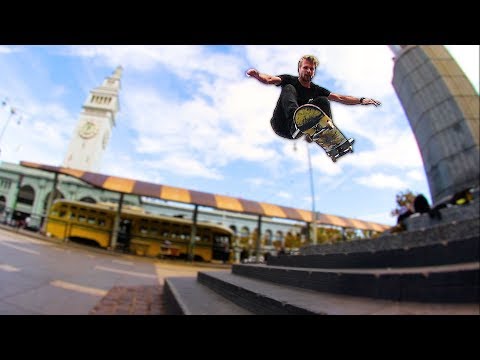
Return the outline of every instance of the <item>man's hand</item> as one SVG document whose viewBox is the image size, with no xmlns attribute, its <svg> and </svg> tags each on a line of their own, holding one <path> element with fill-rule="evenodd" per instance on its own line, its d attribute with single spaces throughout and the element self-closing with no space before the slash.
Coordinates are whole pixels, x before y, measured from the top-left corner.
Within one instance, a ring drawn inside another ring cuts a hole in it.
<svg viewBox="0 0 480 360">
<path fill-rule="evenodd" d="M 259 74 L 259 71 L 253 68 L 251 69 L 250 69 L 246 71 L 246 75 L 249 76 L 256 78 L 258 78 Z"/>
<path fill-rule="evenodd" d="M 376 107 L 381 105 L 382 104 L 378 101 L 370 98 L 363 98 L 362 102 L 360 103 L 363 105 L 368 105 L 372 104 L 376 106 Z"/>
</svg>

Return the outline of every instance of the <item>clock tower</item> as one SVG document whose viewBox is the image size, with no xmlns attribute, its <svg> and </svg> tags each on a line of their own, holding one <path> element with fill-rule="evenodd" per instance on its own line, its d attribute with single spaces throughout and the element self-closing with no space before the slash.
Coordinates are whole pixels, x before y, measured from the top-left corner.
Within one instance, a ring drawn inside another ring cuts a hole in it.
<svg viewBox="0 0 480 360">
<path fill-rule="evenodd" d="M 80 114 L 77 126 L 75 130 L 62 166 L 68 168 L 72 168 L 94 172 L 98 171 L 103 153 L 108 143 L 112 129 L 115 124 L 115 117 L 119 109 L 119 101 L 118 96 L 120 88 L 120 80 L 122 73 L 122 67 L 118 66 L 112 75 L 104 80 L 102 85 L 92 90 L 84 103 L 82 112 Z"/>
</svg>

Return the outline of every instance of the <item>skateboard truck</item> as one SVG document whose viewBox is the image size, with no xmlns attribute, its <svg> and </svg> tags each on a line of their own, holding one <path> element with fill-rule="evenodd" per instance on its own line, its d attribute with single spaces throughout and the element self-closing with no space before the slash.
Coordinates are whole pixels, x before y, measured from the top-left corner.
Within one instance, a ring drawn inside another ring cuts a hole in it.
<svg viewBox="0 0 480 360">
<path fill-rule="evenodd" d="M 314 141 L 318 140 L 325 131 L 333 129 L 334 127 L 330 120 L 328 121 L 326 126 L 322 128 L 318 129 L 319 124 L 318 124 L 313 128 L 316 130 L 314 134 L 312 136 L 312 140 Z"/>
<path fill-rule="evenodd" d="M 355 141 L 352 137 L 333 149 L 329 152 L 327 152 L 327 155 L 331 158 L 334 163 L 338 160 L 337 159 L 349 153 L 353 153 L 353 146 L 352 146 Z"/>
</svg>

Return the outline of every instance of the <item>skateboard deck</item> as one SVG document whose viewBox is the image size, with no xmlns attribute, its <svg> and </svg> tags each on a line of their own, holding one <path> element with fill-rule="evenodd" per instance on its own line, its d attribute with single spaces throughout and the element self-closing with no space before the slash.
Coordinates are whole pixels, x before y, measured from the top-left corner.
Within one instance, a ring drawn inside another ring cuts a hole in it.
<svg viewBox="0 0 480 360">
<path fill-rule="evenodd" d="M 311 139 L 321 147 L 332 160 L 334 163 L 339 158 L 353 151 L 354 138 L 347 139 L 343 133 L 334 125 L 332 119 L 328 116 L 318 107 L 312 104 L 306 104 L 299 107 L 294 114 L 294 120 L 297 130 L 294 135 L 295 139 L 299 133 L 301 133 L 309 135 Z"/>
</svg>

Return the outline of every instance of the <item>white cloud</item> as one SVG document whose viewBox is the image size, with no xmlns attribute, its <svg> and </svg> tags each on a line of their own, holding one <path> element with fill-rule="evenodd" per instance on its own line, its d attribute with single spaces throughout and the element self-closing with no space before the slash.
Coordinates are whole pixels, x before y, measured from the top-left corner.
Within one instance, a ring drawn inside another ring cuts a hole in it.
<svg viewBox="0 0 480 360">
<path fill-rule="evenodd" d="M 148 169 L 167 172 L 182 176 L 197 177 L 211 179 L 222 179 L 223 177 L 215 168 L 209 167 L 194 159 L 186 157 L 182 154 L 178 155 L 173 153 L 170 157 L 157 160 L 145 160 L 141 162 L 141 166 L 145 167 Z"/>
<path fill-rule="evenodd" d="M 407 188 L 408 184 L 397 176 L 392 175 L 388 175 L 381 173 L 375 173 L 367 176 L 363 176 L 356 179 L 354 181 L 365 186 L 374 188 L 385 189 L 393 189 L 395 190 Z"/>
<path fill-rule="evenodd" d="M 260 178 L 257 177 L 253 178 L 247 178 L 246 177 L 245 182 L 256 187 L 271 185 L 271 182 L 268 180 L 264 178 Z"/>
<path fill-rule="evenodd" d="M 136 158 L 128 154 L 122 154 L 119 156 L 107 151 L 102 161 L 102 173 L 115 176 L 123 177 L 160 184 L 164 182 L 165 178 L 161 175 L 162 172 L 152 170 L 142 166 Z"/>
<path fill-rule="evenodd" d="M 384 212 L 369 214 L 362 214 L 361 220 L 368 221 L 392 226 L 396 224 L 396 222 L 397 218 L 391 215 L 390 211 L 386 211 Z M 392 211 L 393 209 L 394 205 L 393 207 L 392 205 Z"/>
<path fill-rule="evenodd" d="M 393 63 L 391 53 L 387 46 L 381 45 L 354 45 L 350 46 L 324 46 L 325 50 L 325 63 L 319 69 L 321 74 L 317 74 L 317 78 L 321 78 L 323 72 L 334 78 L 339 89 L 330 89 L 334 92 L 343 93 L 347 95 L 384 98 L 393 94 L 391 85 Z"/>
<path fill-rule="evenodd" d="M 425 174 L 423 169 L 419 170 L 413 170 L 409 171 L 406 173 L 406 177 L 414 181 L 421 181 L 425 178 Z"/>
<path fill-rule="evenodd" d="M 277 196 L 283 198 L 287 199 L 291 199 L 292 198 L 292 194 L 288 193 L 284 191 L 280 191 L 278 194 L 277 192 Z"/>
<path fill-rule="evenodd" d="M 199 98 L 193 99 L 182 103 L 169 101 L 160 94 L 150 90 L 136 89 L 133 96 L 127 100 L 126 109 L 129 118 L 133 120 L 130 124 L 136 135 L 137 151 L 141 154 L 169 157 L 175 154 L 185 157 L 193 157 L 208 166 L 222 166 L 240 159 L 248 161 L 260 162 L 267 161 L 273 158 L 275 154 L 267 145 L 272 138 L 268 136 L 265 124 L 261 126 L 249 116 L 243 114 L 241 110 L 234 112 L 225 104 L 210 104 Z"/>
<path fill-rule="evenodd" d="M 8 54 L 13 52 L 15 51 L 11 48 L 7 46 L 0 46 L 0 54 Z"/>
<path fill-rule="evenodd" d="M 127 71 L 131 70 L 144 72 L 153 71 L 158 67 L 163 67 L 163 69 L 189 81 L 202 79 L 205 74 L 216 75 L 216 77 L 231 78 L 238 71 L 239 63 L 235 54 L 212 53 L 204 45 L 92 45 L 75 45 L 67 48 L 66 54 L 73 56 L 77 56 L 93 60 L 113 68 L 120 65 Z"/>
</svg>

